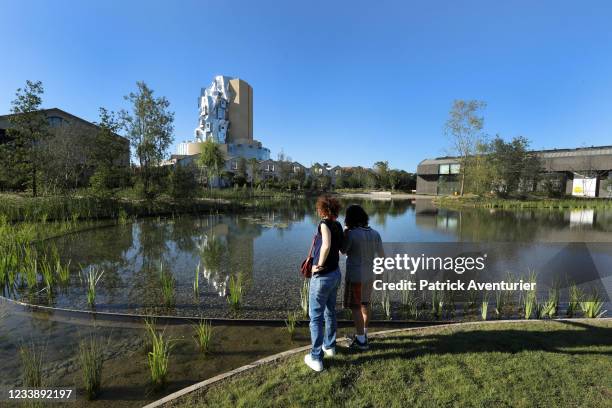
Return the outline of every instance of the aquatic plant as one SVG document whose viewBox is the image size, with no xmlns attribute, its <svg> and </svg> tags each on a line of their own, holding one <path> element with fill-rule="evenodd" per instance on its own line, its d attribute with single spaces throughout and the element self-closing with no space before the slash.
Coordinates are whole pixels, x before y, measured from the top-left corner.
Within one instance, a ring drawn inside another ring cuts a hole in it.
<svg viewBox="0 0 612 408">
<path fill-rule="evenodd" d="M 495 309 L 494 311 L 497 318 L 499 319 L 502 317 L 503 313 L 505 307 L 506 297 L 501 290 L 499 290 L 495 292 Z"/>
<path fill-rule="evenodd" d="M 391 305 L 389 292 L 386 290 L 381 293 L 381 304 L 385 317 L 387 320 L 391 320 L 392 316 L 391 311 Z"/>
<path fill-rule="evenodd" d="M 552 318 L 557 314 L 559 302 L 559 289 L 557 284 L 553 282 L 553 287 L 550 289 L 548 298 L 542 306 L 542 315 L 547 317 Z"/>
<path fill-rule="evenodd" d="M 418 320 L 420 313 L 418 306 L 418 301 L 411 290 L 404 288 L 401 292 L 401 305 L 402 309 L 407 316 L 408 317 L 412 316 L 416 320 Z"/>
<path fill-rule="evenodd" d="M 477 308 L 477 304 L 478 292 L 474 290 L 473 290 L 468 291 L 466 306 L 466 314 L 470 314 L 474 312 Z"/>
<path fill-rule="evenodd" d="M 304 279 L 300 290 L 300 305 L 303 317 L 308 317 L 309 309 L 309 296 L 310 280 L 308 279 Z"/>
<path fill-rule="evenodd" d="M 442 316 L 442 314 L 444 306 L 444 300 L 439 291 L 437 290 L 433 290 L 432 292 L 432 296 L 431 300 L 432 304 L 431 313 L 432 317 L 436 319 L 440 319 Z"/>
<path fill-rule="evenodd" d="M 95 307 L 96 291 L 96 286 L 100 279 L 103 275 L 104 271 L 95 266 L 91 266 L 88 270 L 87 274 L 85 275 L 85 279 L 87 294 L 87 302 L 90 307 Z"/>
<path fill-rule="evenodd" d="M 158 332 L 153 322 L 145 321 L 146 328 L 149 338 L 151 349 L 148 353 L 147 358 L 148 365 L 150 369 L 150 373 L 151 381 L 155 390 L 159 390 L 165 387 L 167 380 L 169 363 L 171 348 L 171 344 L 170 340 L 165 338 L 165 331 L 158 333 Z"/>
<path fill-rule="evenodd" d="M 171 307 L 175 305 L 175 281 L 173 276 L 171 272 L 165 271 L 163 267 L 163 263 L 160 263 L 160 271 L 159 275 L 160 287 L 163 300 L 166 307 Z"/>
<path fill-rule="evenodd" d="M 117 221 L 119 225 L 126 225 L 128 221 L 128 215 L 125 209 L 121 208 L 118 213 L 117 220 Z"/>
<path fill-rule="evenodd" d="M 32 342 L 28 345 L 20 345 L 19 353 L 21 364 L 22 383 L 25 388 L 41 388 L 43 385 L 42 372 L 44 352 L 45 352 L 44 348 L 36 345 Z"/>
<path fill-rule="evenodd" d="M 52 292 L 52 286 L 54 282 L 54 275 L 52 267 L 45 257 L 40 261 L 39 266 L 39 270 L 42 277 L 43 282 L 49 294 L 53 293 Z"/>
<path fill-rule="evenodd" d="M 575 283 L 572 283 L 569 288 L 568 292 L 569 298 L 568 306 L 566 312 L 567 317 L 574 317 L 576 313 L 580 307 L 580 303 L 582 299 L 583 295 L 582 291 L 579 289 Z"/>
<path fill-rule="evenodd" d="M 89 339 L 81 340 L 79 344 L 78 358 L 81 368 L 83 381 L 83 385 L 89 400 L 93 400 L 98 396 L 101 389 L 103 362 L 103 348 L 101 342 L 92 335 Z"/>
<path fill-rule="evenodd" d="M 531 289 L 527 292 L 523 298 L 523 302 L 524 316 L 525 319 L 530 319 L 532 315 L 537 307 L 537 297 L 536 292 L 535 285 L 537 278 L 535 272 L 531 271 L 528 280 L 532 284 Z"/>
<path fill-rule="evenodd" d="M 210 323 L 205 320 L 202 320 L 193 326 L 194 330 L 194 337 L 196 344 L 201 352 L 204 354 L 210 350 L 212 342 L 213 331 L 211 323 Z"/>
<path fill-rule="evenodd" d="M 488 292 L 484 292 L 483 294 L 483 298 L 481 304 L 481 316 L 482 320 L 487 320 L 488 316 L 488 310 L 489 296 Z"/>
<path fill-rule="evenodd" d="M 199 274 L 201 265 L 199 261 L 198 264 L 195 269 L 195 275 L 193 283 L 193 287 L 194 295 L 197 299 L 199 296 Z"/>
<path fill-rule="evenodd" d="M 243 274 L 239 273 L 236 278 L 234 275 L 230 276 L 229 283 L 229 292 L 227 298 L 228 303 L 233 311 L 237 311 L 240 309 L 243 295 L 243 290 L 242 275 Z"/>
<path fill-rule="evenodd" d="M 589 295 L 585 296 L 584 300 L 580 301 L 580 306 L 585 317 L 590 318 L 600 318 L 606 314 L 607 310 L 602 310 L 604 305 L 603 300 L 597 291 L 593 290 Z"/>
<path fill-rule="evenodd" d="M 295 332 L 298 319 L 298 313 L 296 312 L 288 312 L 287 318 L 285 321 L 286 329 L 291 339 L 293 339 Z"/>
</svg>

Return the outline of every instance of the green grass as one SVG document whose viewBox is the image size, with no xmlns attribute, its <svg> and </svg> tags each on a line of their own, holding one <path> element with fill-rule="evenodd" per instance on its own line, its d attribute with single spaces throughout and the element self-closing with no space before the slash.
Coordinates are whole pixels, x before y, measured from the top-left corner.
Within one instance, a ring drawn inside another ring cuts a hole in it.
<svg viewBox="0 0 612 408">
<path fill-rule="evenodd" d="M 22 345 L 19 350 L 22 372 L 22 383 L 25 388 L 40 388 L 44 385 L 42 372 L 45 349 L 36 345 L 33 343 Z"/>
<path fill-rule="evenodd" d="M 102 380 L 103 356 L 102 344 L 99 340 L 92 336 L 90 338 L 83 340 L 79 343 L 79 348 L 78 357 L 81 368 L 83 384 L 88 399 L 91 400 L 95 399 L 100 393 Z"/>
<path fill-rule="evenodd" d="M 96 293 L 96 286 L 99 281 L 103 275 L 104 271 L 100 269 L 94 267 L 90 267 L 88 271 L 85 275 L 85 281 L 87 297 L 87 302 L 90 307 L 95 307 Z"/>
<path fill-rule="evenodd" d="M 212 343 L 213 331 L 211 323 L 207 322 L 206 320 L 202 320 L 193 326 L 194 332 L 194 339 L 199 350 L 202 354 L 206 354 L 210 351 Z"/>
<path fill-rule="evenodd" d="M 612 208 L 612 200 L 604 198 L 561 198 L 557 199 L 538 197 L 532 197 L 525 199 L 499 198 L 471 196 L 463 197 L 438 197 L 433 200 L 438 206 L 449 208 L 459 208 L 463 207 L 509 209 L 542 209 L 595 208 Z"/>
<path fill-rule="evenodd" d="M 394 335 L 383 339 L 373 339 L 368 352 L 351 352 L 338 348 L 339 354 L 333 359 L 325 359 L 325 372 L 315 373 L 303 365 L 303 353 L 278 364 L 263 366 L 212 387 L 202 393 L 184 398 L 178 406 L 185 407 L 427 407 L 611 407 L 612 371 L 609 366 L 612 349 L 612 321 L 566 322 L 543 321 L 532 323 L 504 323 L 471 325 L 460 328 L 431 329 Z"/>
<path fill-rule="evenodd" d="M 293 339 L 293 338 L 295 334 L 297 322 L 299 317 L 297 312 L 288 312 L 287 319 L 285 320 L 286 330 L 290 338 Z"/>
<path fill-rule="evenodd" d="M 159 275 L 160 290 L 165 306 L 169 308 L 174 306 L 176 302 L 175 285 L 175 280 L 171 272 L 164 270 L 163 265 L 164 264 L 160 264 Z"/>
<path fill-rule="evenodd" d="M 232 311 L 237 312 L 240 308 L 242 303 L 243 293 L 243 280 L 242 275 L 240 272 L 237 276 L 231 275 L 229 281 L 229 292 L 227 297 L 227 301 Z"/>
<path fill-rule="evenodd" d="M 160 390 L 165 388 L 167 382 L 170 356 L 171 346 L 171 341 L 165 337 L 165 331 L 158 332 L 153 322 L 146 321 L 145 324 L 149 338 L 149 342 L 151 349 L 147 355 L 147 361 L 150 371 L 150 377 L 154 390 Z"/>
</svg>

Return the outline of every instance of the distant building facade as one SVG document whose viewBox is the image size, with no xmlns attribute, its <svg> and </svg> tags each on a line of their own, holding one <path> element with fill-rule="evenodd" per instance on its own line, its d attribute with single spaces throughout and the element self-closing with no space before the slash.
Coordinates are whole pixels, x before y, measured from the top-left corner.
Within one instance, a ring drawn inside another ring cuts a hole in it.
<svg viewBox="0 0 612 408">
<path fill-rule="evenodd" d="M 554 175 L 560 191 L 568 195 L 580 197 L 612 197 L 612 146 L 600 146 L 569 149 L 559 149 L 535 151 L 542 161 L 542 174 Z M 443 195 L 452 194 L 459 190 L 460 160 L 456 157 L 443 157 L 434 159 L 426 159 L 420 162 L 417 167 L 417 194 Z"/>
<path fill-rule="evenodd" d="M 76 152 L 70 156 L 84 167 L 88 167 L 93 171 L 93 165 L 88 159 L 88 153 L 100 130 L 99 126 L 93 123 L 62 110 L 58 108 L 42 109 L 41 111 L 46 117 L 52 138 L 47 141 L 47 143 L 54 143 L 63 142 L 59 139 L 63 137 L 68 137 L 79 142 L 71 146 Z M 129 141 L 125 138 L 118 135 L 114 135 L 118 147 L 116 150 L 120 152 L 117 156 L 115 162 L 117 166 L 129 166 L 130 162 L 130 148 Z M 10 142 L 9 130 L 12 126 L 11 121 L 12 114 L 0 116 L 0 144 L 6 143 Z"/>
</svg>

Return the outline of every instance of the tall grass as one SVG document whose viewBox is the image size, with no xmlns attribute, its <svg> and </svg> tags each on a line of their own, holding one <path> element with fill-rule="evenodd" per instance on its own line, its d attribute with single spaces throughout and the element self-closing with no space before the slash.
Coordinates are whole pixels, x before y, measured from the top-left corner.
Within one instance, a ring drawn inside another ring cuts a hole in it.
<svg viewBox="0 0 612 408">
<path fill-rule="evenodd" d="M 303 279 L 302 285 L 300 289 L 300 307 L 302 312 L 302 316 L 304 317 L 308 317 L 309 309 L 309 296 L 310 280 L 308 279 Z"/>
<path fill-rule="evenodd" d="M 391 309 L 390 295 L 388 291 L 389 290 L 384 290 L 381 295 L 381 304 L 385 317 L 387 320 L 391 320 L 392 316 Z"/>
<path fill-rule="evenodd" d="M 32 342 L 26 346 L 25 344 L 20 346 L 19 353 L 21 364 L 22 383 L 25 388 L 41 388 L 43 385 L 43 381 L 42 370 L 45 351 L 44 347 L 37 346 Z"/>
<path fill-rule="evenodd" d="M 119 225 L 126 225 L 128 221 L 128 215 L 125 209 L 121 208 L 118 213 L 117 220 L 117 221 Z"/>
<path fill-rule="evenodd" d="M 607 310 L 603 310 L 604 303 L 602 298 L 596 290 L 593 290 L 590 294 L 586 295 L 582 301 L 580 302 L 580 306 L 585 317 L 590 318 L 600 318 L 606 314 Z"/>
<path fill-rule="evenodd" d="M 85 281 L 87 297 L 87 302 L 90 307 L 95 307 L 96 293 L 96 286 L 99 281 L 103 275 L 104 271 L 95 266 L 90 266 L 85 276 Z"/>
<path fill-rule="evenodd" d="M 100 393 L 102 380 L 103 361 L 103 347 L 101 342 L 92 335 L 90 338 L 80 341 L 79 346 L 79 352 L 78 357 L 81 368 L 83 383 L 88 400 L 94 400 Z"/>
<path fill-rule="evenodd" d="M 164 270 L 163 263 L 160 263 L 159 278 L 160 288 L 163 300 L 166 307 L 172 307 L 176 304 L 175 293 L 175 281 L 173 276 L 171 272 Z"/>
<path fill-rule="evenodd" d="M 229 281 L 229 292 L 227 297 L 227 301 L 231 309 L 235 312 L 239 310 L 241 306 L 243 295 L 243 280 L 242 275 L 240 272 L 237 276 L 231 275 Z"/>
<path fill-rule="evenodd" d="M 488 316 L 489 293 L 485 291 L 484 293 L 483 291 L 483 298 L 481 304 L 481 310 L 480 308 L 481 313 L 481 317 L 483 321 L 487 320 Z"/>
<path fill-rule="evenodd" d="M 193 287 L 194 295 L 196 298 L 196 300 L 199 296 L 199 277 L 201 265 L 199 261 L 198 264 L 195 269 L 195 275 L 193 283 Z"/>
<path fill-rule="evenodd" d="M 542 314 L 547 317 L 552 318 L 556 316 L 558 311 L 559 301 L 559 288 L 557 283 L 553 283 L 553 287 L 549 290 L 549 294 L 548 298 L 542 306 Z"/>
<path fill-rule="evenodd" d="M 577 312 L 578 312 L 580 308 L 580 304 L 583 297 L 583 293 L 577 286 L 575 283 L 572 283 L 569 288 L 568 292 L 569 298 L 568 306 L 566 312 L 567 317 L 574 317 Z"/>
<path fill-rule="evenodd" d="M 165 331 L 158 332 L 154 324 L 149 321 L 144 321 L 149 338 L 151 349 L 148 353 L 147 360 L 150 371 L 150 376 L 153 387 L 156 390 L 160 390 L 164 388 L 167 382 L 169 364 L 171 348 L 172 348 L 170 340 L 165 337 Z"/>
<path fill-rule="evenodd" d="M 524 305 L 524 318 L 529 320 L 537 307 L 537 296 L 536 292 L 535 285 L 537 278 L 535 272 L 531 272 L 528 278 L 528 282 L 532 284 L 530 289 L 525 295 L 523 299 Z"/>
<path fill-rule="evenodd" d="M 444 300 L 442 294 L 437 290 L 433 290 L 432 293 L 432 298 L 431 300 L 432 304 L 431 315 L 436 319 L 440 319 L 442 316 L 442 314 L 444 306 Z"/>
<path fill-rule="evenodd" d="M 213 331 L 211 323 L 207 322 L 206 320 L 202 320 L 193 326 L 194 332 L 194 339 L 201 353 L 205 354 L 209 352 L 212 344 Z"/>
<path fill-rule="evenodd" d="M 292 340 L 295 334 L 298 318 L 298 313 L 296 312 L 288 312 L 288 315 L 286 320 L 285 321 L 286 329 L 288 334 Z"/>
<path fill-rule="evenodd" d="M 418 320 L 420 316 L 420 312 L 418 306 L 418 301 L 416 297 L 411 290 L 404 288 L 401 292 L 401 305 L 402 309 L 408 318 L 411 317 L 416 320 Z"/>
</svg>

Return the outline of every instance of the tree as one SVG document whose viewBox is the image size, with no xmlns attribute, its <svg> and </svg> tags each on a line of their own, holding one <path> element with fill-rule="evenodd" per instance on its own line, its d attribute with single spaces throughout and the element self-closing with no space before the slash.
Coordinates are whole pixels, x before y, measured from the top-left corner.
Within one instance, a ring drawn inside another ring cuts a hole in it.
<svg viewBox="0 0 612 408">
<path fill-rule="evenodd" d="M 493 189 L 498 195 L 505 196 L 509 195 L 519 190 L 522 184 L 524 190 L 532 191 L 537 180 L 541 167 L 542 167 L 538 156 L 528 150 L 529 142 L 525 137 L 515 137 L 509 142 L 505 142 L 501 137 L 497 136 L 491 143 L 491 151 L 488 156 L 493 170 Z"/>
<path fill-rule="evenodd" d="M 389 166 L 388 161 L 379 161 L 374 164 L 374 168 L 376 172 L 379 183 L 380 188 L 387 188 L 390 186 L 389 171 Z"/>
<path fill-rule="evenodd" d="M 237 168 L 234 175 L 233 179 L 234 185 L 239 185 L 241 186 L 245 184 L 247 179 L 247 161 L 244 157 L 240 157 L 237 161 Z"/>
<path fill-rule="evenodd" d="M 132 112 L 121 111 L 121 115 L 128 138 L 134 150 L 140 169 L 140 177 L 142 178 L 145 195 L 150 195 L 151 189 L 152 169 L 160 164 L 173 140 L 173 129 L 174 113 L 168 110 L 170 102 L 164 97 L 155 97 L 153 90 L 140 80 L 137 84 L 137 90 L 124 97 L 132 104 Z"/>
<path fill-rule="evenodd" d="M 462 196 L 464 192 L 466 174 L 469 173 L 469 159 L 476 154 L 476 147 L 481 143 L 484 138 L 482 131 L 484 122 L 484 118 L 478 113 L 487 106 L 484 102 L 475 100 L 455 100 L 449 114 L 449 118 L 445 125 L 445 133 L 451 138 L 452 148 L 454 152 L 460 159 L 460 172 L 461 176 L 460 193 Z"/>
<path fill-rule="evenodd" d="M 258 175 L 257 168 L 258 170 L 258 162 L 256 158 L 251 158 L 248 160 L 248 164 L 251 174 L 250 182 L 251 186 L 251 190 L 253 190 L 254 183 L 257 181 Z"/>
<path fill-rule="evenodd" d="M 17 89 L 15 98 L 12 102 L 11 114 L 9 121 L 11 125 L 7 132 L 9 141 L 3 148 L 5 155 L 4 163 L 6 170 L 5 178 L 10 181 L 13 187 L 22 190 L 29 186 L 32 190 L 32 195 L 37 197 L 38 189 L 38 174 L 41 164 L 44 163 L 45 157 L 43 148 L 45 140 L 49 137 L 48 125 L 45 113 L 41 111 L 42 97 L 44 89 L 41 81 L 32 82 L 28 80 L 25 87 Z"/>
<path fill-rule="evenodd" d="M 219 177 L 222 169 L 225 165 L 225 157 L 218 144 L 211 139 L 209 139 L 203 142 L 201 152 L 197 159 L 197 165 L 199 167 L 207 172 L 208 185 L 211 190 L 213 177 Z"/>
</svg>

